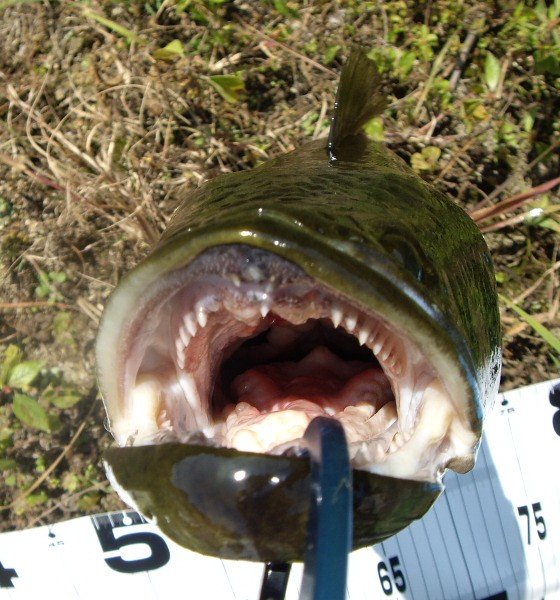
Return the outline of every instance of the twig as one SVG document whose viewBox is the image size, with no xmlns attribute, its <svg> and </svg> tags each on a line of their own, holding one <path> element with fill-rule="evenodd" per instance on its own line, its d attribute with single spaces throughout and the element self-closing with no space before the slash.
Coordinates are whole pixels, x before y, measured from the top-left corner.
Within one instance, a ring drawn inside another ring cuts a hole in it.
<svg viewBox="0 0 560 600">
<path fill-rule="evenodd" d="M 501 184 L 494 189 L 489 195 L 484 198 L 471 209 L 470 214 L 482 208 L 486 204 L 490 202 L 501 194 L 503 190 L 509 186 L 513 178 L 508 178 Z M 540 154 L 530 163 L 524 167 L 520 173 L 516 173 L 516 176 L 521 176 L 531 171 L 534 166 L 535 166 L 550 153 L 560 146 L 560 140 L 554 143 Z"/>
<path fill-rule="evenodd" d="M 63 459 L 68 453 L 84 430 L 89 418 L 90 410 L 87 417 L 80 425 L 69 443 L 50 466 L 45 471 L 32 485 L 8 505 L 0 506 L 0 511 L 3 511 L 12 509 L 34 491 L 44 482 Z"/>
<path fill-rule="evenodd" d="M 527 191 L 504 200 L 490 207 L 471 211 L 469 213 L 471 217 L 475 222 L 479 223 L 519 207 L 526 203 L 535 197 L 550 190 L 560 184 L 560 177 L 553 179 Z"/>
<path fill-rule="evenodd" d="M 435 179 L 435 181 L 439 180 L 444 178 L 447 173 L 453 166 L 468 150 L 472 145 L 478 141 L 478 137 L 473 137 L 461 148 L 452 156 Z"/>
<path fill-rule="evenodd" d="M 265 39 L 269 42 L 281 48 L 285 51 L 333 77 L 337 77 L 337 73 L 314 60 L 294 50 L 288 46 L 278 41 L 240 19 L 238 18 L 237 20 L 241 26 L 249 30 L 254 34 Z"/>
<path fill-rule="evenodd" d="M 71 500 L 75 500 L 84 495 L 110 485 L 109 481 L 105 480 L 80 491 L 63 497 L 62 499 L 33 519 L 27 524 L 28 529 L 32 527 L 38 522 L 41 522 L 43 519 L 56 510 L 59 509 L 63 510 L 65 503 L 67 503 Z"/>
<path fill-rule="evenodd" d="M 470 31 L 467 35 L 462 45 L 456 66 L 449 80 L 449 90 L 451 91 L 455 90 L 472 50 L 478 36 L 478 32 Z"/>
<path fill-rule="evenodd" d="M 67 192 L 66 188 L 62 186 L 46 176 L 32 170 L 28 167 L 27 160 L 21 163 L 13 159 L 4 153 L 0 153 L 0 161 L 18 171 L 22 172 L 41 183 L 58 191 Z"/>
<path fill-rule="evenodd" d="M 20 99 L 15 88 L 11 84 L 7 84 L 6 89 L 8 97 L 27 113 L 28 116 L 33 118 L 37 124 L 45 129 L 51 136 L 55 138 L 72 153 L 92 168 L 95 173 L 103 173 L 103 167 L 91 157 L 83 152 L 56 129 L 51 128 L 40 115 L 35 112 L 32 106 Z"/>
<path fill-rule="evenodd" d="M 437 74 L 440 70 L 443 61 L 453 42 L 453 36 L 449 36 L 447 41 L 432 63 L 432 68 L 429 77 L 421 91 L 419 99 L 412 113 L 413 119 L 417 118 L 423 105 L 426 100 Z"/>
<path fill-rule="evenodd" d="M 525 290 L 515 298 L 511 300 L 515 304 L 519 304 L 534 292 L 548 276 L 554 274 L 560 267 L 560 260 L 551 267 L 544 272 L 537 280 L 534 284 Z"/>
</svg>

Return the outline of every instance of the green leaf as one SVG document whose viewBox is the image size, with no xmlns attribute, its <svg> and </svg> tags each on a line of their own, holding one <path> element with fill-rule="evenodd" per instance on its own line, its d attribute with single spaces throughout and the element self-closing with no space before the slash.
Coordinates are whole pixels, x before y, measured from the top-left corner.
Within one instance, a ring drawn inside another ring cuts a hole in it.
<svg viewBox="0 0 560 600">
<path fill-rule="evenodd" d="M 432 146 L 424 147 L 421 152 L 414 153 L 411 158 L 411 165 L 415 171 L 428 171 L 433 169 L 441 155 L 441 149 L 438 147 Z"/>
<path fill-rule="evenodd" d="M 28 396 L 21 394 L 14 394 L 13 407 L 15 416 L 25 425 L 50 433 L 51 431 L 51 423 L 47 412 L 39 404 L 36 400 Z"/>
<path fill-rule="evenodd" d="M 529 314 L 508 299 L 503 296 L 499 295 L 499 297 L 507 306 L 513 310 L 531 326 L 545 341 L 547 343 L 560 355 L 560 339 L 555 336 L 551 331 Z"/>
<path fill-rule="evenodd" d="M 299 13 L 297 9 L 290 6 L 288 4 L 285 0 L 273 0 L 274 8 L 283 16 L 289 18 L 299 18 Z"/>
<path fill-rule="evenodd" d="M 11 470 L 16 468 L 17 467 L 17 463 L 15 460 L 11 459 L 0 458 L 0 471 L 7 470 Z"/>
<path fill-rule="evenodd" d="M 54 432 L 59 431 L 62 427 L 62 423 L 59 417 L 55 414 L 47 413 L 49 432 Z"/>
<path fill-rule="evenodd" d="M 72 407 L 79 402 L 82 396 L 78 391 L 74 390 L 64 390 L 60 392 L 60 394 L 55 396 L 51 399 L 51 403 L 56 407 L 60 409 L 67 409 Z"/>
<path fill-rule="evenodd" d="M 486 55 L 485 63 L 484 68 L 484 76 L 485 82 L 489 90 L 492 92 L 496 91 L 500 80 L 501 70 L 501 65 L 498 59 L 489 50 Z"/>
<path fill-rule="evenodd" d="M 384 132 L 383 121 L 381 117 L 374 117 L 365 125 L 364 130 L 370 137 L 376 141 L 382 141 L 384 136 Z"/>
<path fill-rule="evenodd" d="M 336 57 L 342 46 L 336 45 L 327 48 L 323 58 L 323 64 L 328 65 L 332 63 Z"/>
<path fill-rule="evenodd" d="M 0 371 L 0 388 L 7 384 L 12 370 L 21 360 L 23 354 L 19 347 L 15 345 L 9 345 L 6 349 L 3 356 L 2 365 Z"/>
<path fill-rule="evenodd" d="M 7 382 L 10 387 L 24 389 L 30 386 L 40 372 L 43 366 L 43 362 L 36 360 L 32 360 L 28 361 L 25 361 L 18 364 L 12 369 Z"/>
<path fill-rule="evenodd" d="M 63 410 L 70 408 L 77 404 L 83 397 L 80 391 L 68 384 L 63 384 L 61 385 L 50 385 L 41 393 L 41 400 L 45 403 L 51 404 L 57 408 Z M 58 428 L 59 424 L 58 418 L 55 418 L 54 414 L 49 413 L 49 417 L 51 420 L 51 429 L 54 430 Z"/>
<path fill-rule="evenodd" d="M 177 39 L 175 39 L 164 47 L 157 49 L 153 52 L 153 57 L 158 60 L 171 61 L 184 56 L 184 47 L 181 41 Z"/>
<path fill-rule="evenodd" d="M 407 52 L 399 59 L 398 66 L 401 71 L 401 74 L 404 76 L 408 75 L 412 70 L 417 58 L 416 53 L 412 52 Z"/>
<path fill-rule="evenodd" d="M 192 2 L 192 0 L 177 0 L 176 2 L 175 11 L 177 16 L 179 16 L 189 7 Z"/>
<path fill-rule="evenodd" d="M 553 54 L 546 54 L 541 51 L 537 51 L 535 58 L 535 64 L 536 72 L 539 74 L 549 73 L 553 75 L 560 75 L 560 62 L 559 58 Z"/>
<path fill-rule="evenodd" d="M 552 218 L 547 218 L 543 219 L 538 222 L 538 226 L 554 231 L 559 234 L 560 234 L 560 222 L 557 221 Z"/>
<path fill-rule="evenodd" d="M 208 79 L 211 84 L 227 102 L 234 103 L 244 99 L 247 97 L 245 83 L 241 77 L 232 75 L 217 75 L 211 76 Z"/>
<path fill-rule="evenodd" d="M 37 506 L 37 505 L 45 503 L 48 499 L 47 492 L 41 491 L 36 493 L 28 495 L 26 499 L 26 502 L 29 507 Z"/>
</svg>

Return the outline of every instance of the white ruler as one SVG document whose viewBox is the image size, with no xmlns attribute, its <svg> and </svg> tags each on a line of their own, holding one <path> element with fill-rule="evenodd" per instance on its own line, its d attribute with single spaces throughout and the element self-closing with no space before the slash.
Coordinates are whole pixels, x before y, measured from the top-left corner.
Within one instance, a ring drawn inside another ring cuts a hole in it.
<svg viewBox="0 0 560 600">
<path fill-rule="evenodd" d="M 446 490 L 429 514 L 386 542 L 353 553 L 349 559 L 348 600 L 399 599 L 483 600 L 560 598 L 560 380 L 515 390 L 499 396 L 494 412 L 487 418 L 484 439 L 475 470 L 466 475 L 448 474 L 445 479 Z M 260 564 L 212 559 L 182 549 L 132 511 L 80 518 L 52 525 L 0 535 L 0 600 L 43 599 L 83 599 L 258 600 L 263 570 Z M 289 581 L 286 600 L 297 600 L 303 567 L 294 565 Z"/>
</svg>

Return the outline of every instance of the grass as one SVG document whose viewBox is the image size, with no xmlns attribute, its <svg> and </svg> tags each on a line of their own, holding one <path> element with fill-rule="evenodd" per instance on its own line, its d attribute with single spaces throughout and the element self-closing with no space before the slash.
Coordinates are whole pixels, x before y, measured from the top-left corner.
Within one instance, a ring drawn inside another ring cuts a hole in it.
<svg viewBox="0 0 560 600">
<path fill-rule="evenodd" d="M 219 173 L 251 168 L 298 145 L 301 141 L 327 133 L 337 76 L 352 43 L 363 44 L 380 66 L 390 108 L 367 129 L 385 142 L 425 178 L 447 192 L 480 223 L 492 251 L 503 302 L 504 357 L 503 390 L 557 376 L 558 361 L 550 340 L 558 340 L 560 202 L 558 196 L 560 113 L 560 2 L 460 3 L 445 0 L 415 5 L 399 0 L 372 2 L 183 0 L 111 1 L 92 0 L 87 2 L 0 0 L 0 354 L 3 358 L 0 409 L 0 503 L 4 509 L 0 529 L 21 527 L 120 506 L 99 465 L 100 452 L 112 442 L 103 427 L 104 412 L 96 392 L 92 346 L 105 299 L 122 275 L 141 258 L 160 235 L 182 192 Z"/>
</svg>

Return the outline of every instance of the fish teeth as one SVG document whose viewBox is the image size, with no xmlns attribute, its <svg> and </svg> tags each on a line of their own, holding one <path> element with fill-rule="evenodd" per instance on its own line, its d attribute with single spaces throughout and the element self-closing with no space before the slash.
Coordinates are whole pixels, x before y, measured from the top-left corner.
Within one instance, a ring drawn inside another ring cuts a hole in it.
<svg viewBox="0 0 560 600">
<path fill-rule="evenodd" d="M 381 443 L 377 443 L 372 447 L 372 452 L 373 458 L 375 462 L 381 462 L 385 457 L 385 453 Z"/>
<path fill-rule="evenodd" d="M 388 451 L 389 453 L 393 453 L 402 448 L 405 443 L 405 440 L 400 432 L 397 431 L 394 435 L 392 440 L 389 446 Z"/>
<path fill-rule="evenodd" d="M 183 319 L 184 324 L 190 336 L 195 336 L 197 329 L 197 324 L 195 316 L 191 313 L 185 315 Z"/>
<path fill-rule="evenodd" d="M 372 350 L 376 356 L 376 357 L 380 358 L 381 351 L 385 348 L 388 336 L 388 332 L 384 329 L 382 329 L 378 332 L 377 332 L 374 338 L 372 346 Z"/>
<path fill-rule="evenodd" d="M 387 340 L 387 336 L 385 336 L 384 344 L 382 348 L 376 354 L 378 359 L 379 359 L 385 363 L 389 366 L 391 361 L 388 360 L 390 356 L 393 351 L 393 347 L 389 340 Z"/>
<path fill-rule="evenodd" d="M 365 345 L 368 339 L 371 334 L 371 332 L 364 328 L 361 328 L 358 333 L 358 338 L 360 345 Z"/>
<path fill-rule="evenodd" d="M 357 324 L 358 318 L 357 314 L 353 313 L 347 315 L 344 320 L 346 329 L 349 333 L 353 332 Z"/>
<path fill-rule="evenodd" d="M 191 337 L 187 332 L 184 327 L 179 327 L 179 337 L 183 345 L 183 350 L 189 345 L 191 338 Z"/>
<path fill-rule="evenodd" d="M 208 321 L 208 314 L 206 310 L 202 307 L 199 307 L 197 313 L 197 320 L 198 324 L 201 328 L 205 327 Z"/>
<path fill-rule="evenodd" d="M 332 307 L 331 310 L 331 318 L 334 328 L 336 328 L 341 324 L 343 316 L 343 311 L 338 307 Z"/>
<path fill-rule="evenodd" d="M 177 364 L 180 369 L 184 369 L 185 365 L 185 349 L 190 339 L 188 335 L 180 327 L 179 332 L 179 337 L 175 341 L 176 352 Z"/>
<path fill-rule="evenodd" d="M 184 372 L 178 375 L 179 383 L 185 395 L 187 401 L 195 416 L 197 416 L 201 414 L 200 406 L 201 407 L 200 397 L 193 373 Z M 197 418 L 197 424 L 200 428 L 207 423 L 199 423 Z M 203 418 L 204 422 L 207 419 Z"/>
<path fill-rule="evenodd" d="M 390 362 L 389 367 L 393 373 L 393 374 L 398 376 L 401 375 L 402 371 L 402 364 L 400 358 L 397 353 L 398 352 L 394 352 L 391 358 Z"/>
<path fill-rule="evenodd" d="M 260 306 L 260 313 L 263 319 L 266 317 L 270 309 L 268 305 L 269 304 L 263 303 Z"/>
</svg>

